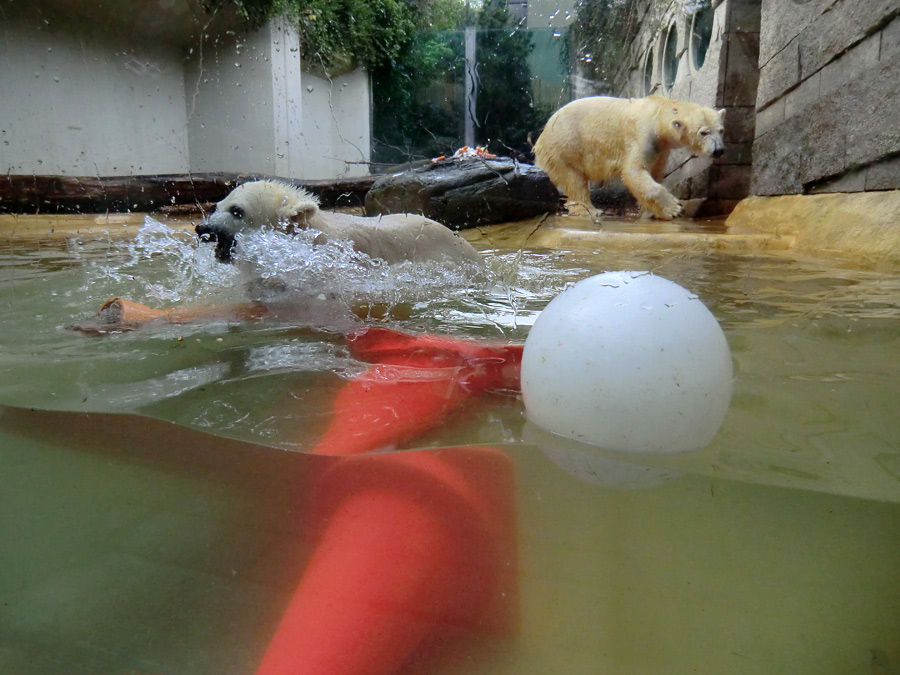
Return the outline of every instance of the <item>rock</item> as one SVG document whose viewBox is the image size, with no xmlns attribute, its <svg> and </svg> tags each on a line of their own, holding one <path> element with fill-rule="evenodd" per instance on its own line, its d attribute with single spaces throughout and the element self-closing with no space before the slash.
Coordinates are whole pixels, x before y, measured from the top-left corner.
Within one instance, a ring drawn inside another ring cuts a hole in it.
<svg viewBox="0 0 900 675">
<path fill-rule="evenodd" d="M 532 165 L 520 163 L 508 158 L 488 159 L 477 157 L 460 159 L 446 159 L 424 166 L 381 178 L 375 182 L 365 199 L 366 214 L 370 216 L 393 213 L 421 213 L 456 230 L 482 225 L 517 221 L 559 210 L 561 199 L 558 191 L 543 171 Z"/>
</svg>

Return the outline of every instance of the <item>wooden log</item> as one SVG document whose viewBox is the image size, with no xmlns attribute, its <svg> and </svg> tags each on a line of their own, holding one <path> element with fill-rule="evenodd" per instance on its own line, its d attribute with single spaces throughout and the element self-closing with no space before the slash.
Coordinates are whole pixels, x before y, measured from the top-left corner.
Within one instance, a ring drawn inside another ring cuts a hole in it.
<svg viewBox="0 0 900 675">
<path fill-rule="evenodd" d="M 39 213 L 93 213 L 152 212 L 167 208 L 181 212 L 198 212 L 223 198 L 237 185 L 248 181 L 274 177 L 251 174 L 184 174 L 141 176 L 94 177 L 24 175 L 12 175 L 0 176 L 0 213 L 32 214 Z M 304 180 L 279 179 L 305 188 L 318 195 L 323 206 L 327 208 L 338 206 L 360 206 L 364 203 L 365 195 L 378 176 L 329 180 Z"/>
</svg>

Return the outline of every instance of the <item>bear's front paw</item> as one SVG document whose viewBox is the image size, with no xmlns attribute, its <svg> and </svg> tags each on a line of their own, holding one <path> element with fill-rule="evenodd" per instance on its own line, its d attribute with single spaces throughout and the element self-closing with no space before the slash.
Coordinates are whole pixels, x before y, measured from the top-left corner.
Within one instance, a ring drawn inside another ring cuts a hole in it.
<svg viewBox="0 0 900 675">
<path fill-rule="evenodd" d="M 669 220 L 680 217 L 684 212 L 683 206 L 679 200 L 674 199 L 673 203 L 664 205 L 663 211 L 663 215 L 665 219 Z"/>
<path fill-rule="evenodd" d="M 678 217 L 683 214 L 684 209 L 680 201 L 668 192 L 664 192 L 658 196 L 655 203 L 648 204 L 649 209 L 657 218 L 665 220 L 671 220 Z"/>
</svg>

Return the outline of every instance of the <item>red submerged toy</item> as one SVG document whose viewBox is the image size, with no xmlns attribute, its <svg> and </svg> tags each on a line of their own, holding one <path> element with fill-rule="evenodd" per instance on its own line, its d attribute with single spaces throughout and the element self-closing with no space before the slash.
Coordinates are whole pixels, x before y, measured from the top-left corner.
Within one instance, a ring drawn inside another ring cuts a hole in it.
<svg viewBox="0 0 900 675">
<path fill-rule="evenodd" d="M 448 632 L 468 631 L 510 635 L 517 628 L 516 552 L 513 466 L 508 457 L 498 449 L 470 446 L 432 451 L 377 453 L 397 447 L 439 424 L 467 400 L 491 389 L 517 389 L 522 346 L 409 335 L 382 328 L 368 328 L 350 334 L 348 344 L 356 357 L 373 365 L 343 388 L 336 397 L 334 419 L 313 453 L 345 456 L 322 473 L 310 498 L 322 522 L 317 546 L 258 669 L 257 675 L 388 675 L 403 667 L 427 640 Z"/>
</svg>

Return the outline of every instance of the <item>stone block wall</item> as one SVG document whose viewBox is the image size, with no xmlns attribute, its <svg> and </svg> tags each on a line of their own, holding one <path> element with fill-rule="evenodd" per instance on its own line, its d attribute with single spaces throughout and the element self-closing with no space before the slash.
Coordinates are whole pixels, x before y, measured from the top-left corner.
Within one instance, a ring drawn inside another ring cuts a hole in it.
<svg viewBox="0 0 900 675">
<path fill-rule="evenodd" d="M 706 85 L 714 91 L 713 100 L 696 100 L 699 103 L 726 110 L 725 131 L 725 156 L 712 162 L 698 158 L 690 160 L 670 174 L 669 180 L 675 193 L 682 199 L 703 199 L 696 215 L 716 215 L 729 213 L 739 201 L 750 194 L 752 163 L 752 147 L 755 134 L 755 108 L 758 79 L 758 58 L 761 0 L 727 0 L 716 7 L 716 38 L 721 44 L 715 81 Z M 687 100 L 695 100 L 693 96 L 687 95 Z M 673 92 L 678 93 L 678 82 Z M 691 89 L 698 90 L 695 83 Z"/>
<path fill-rule="evenodd" d="M 762 0 L 762 19 L 760 27 L 759 82 L 756 100 L 756 118 L 751 191 L 758 196 L 826 192 L 848 192 L 900 189 L 900 0 Z"/>
</svg>

